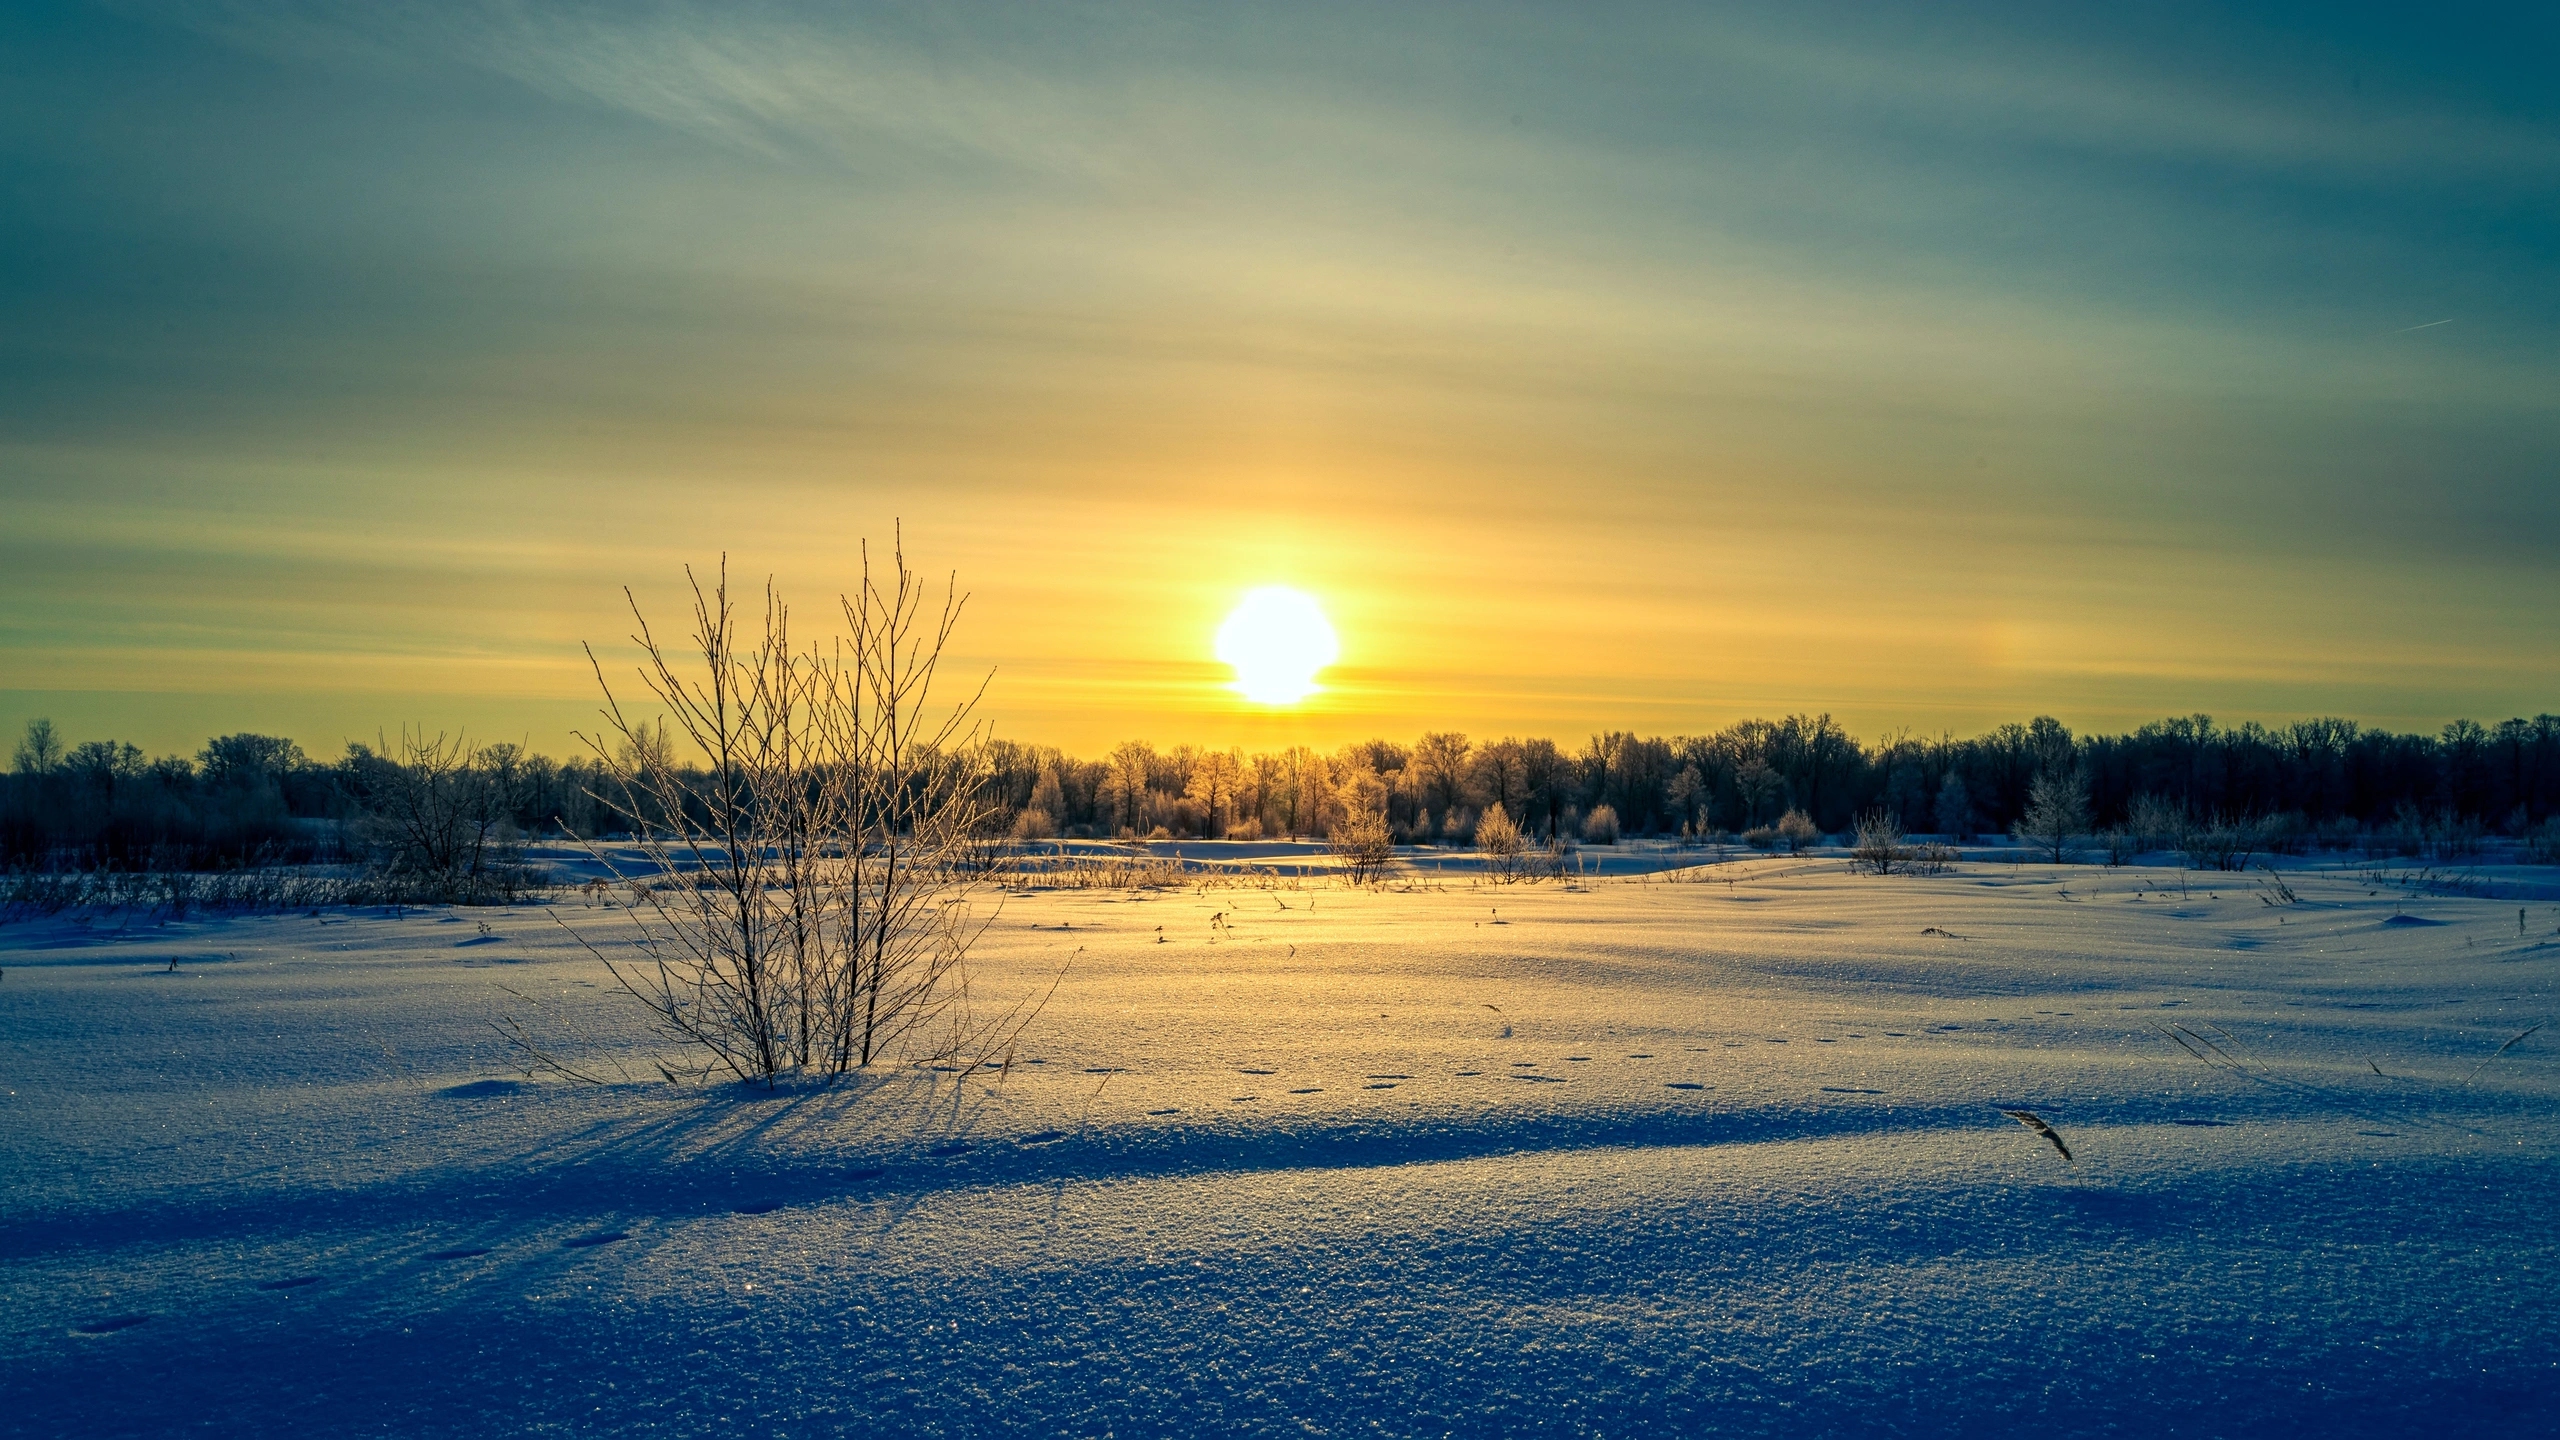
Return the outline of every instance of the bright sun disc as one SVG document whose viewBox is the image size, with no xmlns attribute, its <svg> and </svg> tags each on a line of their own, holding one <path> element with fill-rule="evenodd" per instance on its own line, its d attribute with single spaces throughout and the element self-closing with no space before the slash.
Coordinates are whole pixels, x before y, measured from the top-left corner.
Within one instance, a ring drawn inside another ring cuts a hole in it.
<svg viewBox="0 0 2560 1440">
<path fill-rule="evenodd" d="M 1274 705 L 1294 704 L 1316 690 L 1315 675 L 1340 657 L 1336 634 L 1312 596 L 1284 587 L 1263 587 L 1247 593 L 1219 630 L 1215 657 L 1236 670 L 1235 688 L 1253 702 Z"/>
</svg>

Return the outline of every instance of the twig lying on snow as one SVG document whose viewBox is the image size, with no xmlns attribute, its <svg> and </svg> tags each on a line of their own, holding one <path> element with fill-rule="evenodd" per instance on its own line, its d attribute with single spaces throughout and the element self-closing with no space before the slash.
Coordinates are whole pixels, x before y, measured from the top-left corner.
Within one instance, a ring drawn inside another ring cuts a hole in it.
<svg viewBox="0 0 2560 1440">
<path fill-rule="evenodd" d="M 2485 1059 L 2467 1076 L 2464 1085 L 2468 1086 L 2487 1065 L 2545 1026 L 2540 1022 L 2511 1038 Z"/>
<path fill-rule="evenodd" d="M 2002 1113 L 2049 1141 L 2067 1163 L 2076 1163 L 2072 1154 L 2064 1140 L 2052 1126 L 2033 1112 L 2024 1110 L 2002 1109 Z"/>
</svg>

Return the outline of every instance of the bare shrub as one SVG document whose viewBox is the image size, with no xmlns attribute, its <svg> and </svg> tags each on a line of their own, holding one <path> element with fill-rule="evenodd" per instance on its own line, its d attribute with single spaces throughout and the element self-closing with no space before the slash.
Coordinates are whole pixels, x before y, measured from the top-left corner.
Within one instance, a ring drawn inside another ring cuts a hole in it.
<svg viewBox="0 0 2560 1440">
<path fill-rule="evenodd" d="M 1906 853 L 1903 868 L 1906 874 L 1930 876 L 1946 873 L 1961 856 L 1955 847 L 1941 842 L 1931 841 L 1911 846 Z"/>
<path fill-rule="evenodd" d="M 1581 821 L 1580 833 L 1585 842 L 1594 844 L 1615 845 L 1620 837 L 1620 818 L 1614 807 L 1604 803 L 1594 807 Z"/>
<path fill-rule="evenodd" d="M 1903 829 L 1897 820 L 1884 808 L 1876 808 L 1858 817 L 1852 850 L 1853 866 L 1880 876 L 1890 875 L 1905 864 L 1910 852 Z"/>
<path fill-rule="evenodd" d="M 2560 864 L 2560 816 L 2548 819 L 2538 828 L 2526 832 L 2523 841 L 2523 855 L 2532 863 L 2551 865 Z"/>
<path fill-rule="evenodd" d="M 2048 770 L 2037 775 L 2030 785 L 2029 802 L 2015 829 L 2016 837 L 2044 853 L 2050 863 L 2063 864 L 2072 857 L 2074 840 L 2090 831 L 2087 781 L 2084 772 Z"/>
<path fill-rule="evenodd" d="M 1248 817 L 1230 824 L 1227 829 L 1225 838 L 1232 841 L 1260 841 L 1263 837 L 1263 826 L 1259 817 Z"/>
<path fill-rule="evenodd" d="M 476 905 L 529 888 L 534 883 L 520 864 L 522 847 L 512 821 L 513 799 L 504 769 L 471 747 L 465 735 L 404 728 L 397 743 L 378 735 L 376 751 L 352 753 L 345 774 L 363 813 L 354 830 L 373 858 L 383 888 L 429 900 Z"/>
<path fill-rule="evenodd" d="M 1524 836 L 1499 802 L 1487 807 L 1474 826 L 1474 842 L 1484 861 L 1485 873 L 1499 882 L 1510 883 L 1523 877 Z"/>
<path fill-rule="evenodd" d="M 2154 793 L 2134 796 L 2128 806 L 2125 826 L 2141 853 L 2177 848 L 2188 828 L 2188 817 L 2183 807 L 2166 797 Z"/>
<path fill-rule="evenodd" d="M 708 595 L 693 576 L 691 655 L 671 656 L 630 598 L 645 685 L 704 768 L 680 771 L 648 744 L 644 722 L 626 713 L 597 664 L 608 729 L 587 739 L 615 787 L 646 797 L 637 838 L 654 874 L 626 875 L 600 846 L 592 852 L 635 890 L 638 960 L 589 947 L 665 1031 L 708 1057 L 703 1068 L 766 1084 L 788 1069 L 839 1075 L 888 1058 L 943 1059 L 1004 1044 L 1038 1008 L 1028 999 L 988 1020 L 972 1011 L 967 955 L 986 925 L 967 902 L 977 875 L 968 851 L 988 823 L 974 710 L 984 686 L 944 711 L 933 708 L 934 675 L 965 600 L 949 586 L 937 614 L 924 610 L 925 585 L 895 549 L 889 573 L 875 576 L 865 545 L 858 590 L 840 601 L 845 629 L 828 648 L 795 649 L 787 607 L 768 584 L 761 633 L 741 638 L 724 567 Z"/>
<path fill-rule="evenodd" d="M 1762 850 L 1773 850 L 1779 842 L 1778 832 L 1774 826 L 1762 825 L 1751 827 L 1742 832 L 1740 837 L 1743 842 L 1752 848 Z"/>
<path fill-rule="evenodd" d="M 1051 839 L 1057 835 L 1057 824 L 1048 811 L 1034 808 L 1024 810 L 1017 815 L 1009 831 L 1012 838 L 1018 841 L 1037 841 Z"/>
<path fill-rule="evenodd" d="M 1346 881 L 1355 886 L 1375 883 L 1393 858 L 1393 839 L 1385 812 L 1364 807 L 1344 813 L 1328 831 L 1328 849 L 1340 862 Z"/>
<path fill-rule="evenodd" d="M 2262 825 L 2255 819 L 2217 814 L 2208 821 L 2189 826 L 2179 845 L 2191 867 L 2200 870 L 2241 871 L 2246 869 L 2262 843 Z"/>
<path fill-rule="evenodd" d="M 1790 809 L 1781 818 L 1776 827 L 1776 838 L 1792 853 L 1800 853 L 1821 842 L 1822 836 L 1818 827 L 1801 809 Z"/>
<path fill-rule="evenodd" d="M 2123 866 L 2143 852 L 2140 841 L 2128 825 L 2117 824 L 2100 831 L 2097 837 L 2107 854 L 2107 863 L 2111 866 Z"/>
</svg>

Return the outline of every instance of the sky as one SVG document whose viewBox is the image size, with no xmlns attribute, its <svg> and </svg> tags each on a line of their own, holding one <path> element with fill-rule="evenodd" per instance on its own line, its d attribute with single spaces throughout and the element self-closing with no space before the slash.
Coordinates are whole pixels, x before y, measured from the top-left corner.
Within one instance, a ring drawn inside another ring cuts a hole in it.
<svg viewBox="0 0 2560 1440">
<path fill-rule="evenodd" d="M 2055 715 L 2085 731 L 2202 709 L 2227 720 L 2337 714 L 2404 729 L 2560 709 L 2560 85 L 2560 20 L 2546 7 L 921 5 L 127 2 L 0 12 L 0 718 L 177 751 L 238 728 L 290 734 L 319 756 L 408 723 L 572 751 L 599 693 L 582 642 L 625 675 L 630 595 L 661 628 L 679 618 L 686 566 L 780 586 L 808 628 L 889 540 L 969 593 L 954 664 L 995 675 L 983 708 L 1000 735 L 1092 752 L 1125 738 L 1256 747 L 1418 733 L 1700 733 L 1752 715 L 1829 711 L 1864 737 Z M 1270 584 L 1315 595 L 1339 630 L 1341 658 L 1301 706 L 1247 704 L 1211 647 L 1240 595 Z"/>
</svg>

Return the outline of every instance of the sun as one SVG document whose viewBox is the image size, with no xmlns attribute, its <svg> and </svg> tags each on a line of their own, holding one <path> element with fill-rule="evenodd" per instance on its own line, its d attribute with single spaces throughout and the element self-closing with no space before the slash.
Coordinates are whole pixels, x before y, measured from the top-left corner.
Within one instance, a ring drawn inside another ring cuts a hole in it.
<svg viewBox="0 0 2560 1440">
<path fill-rule="evenodd" d="M 1313 597 L 1290 588 L 1273 586 L 1248 591 L 1219 629 L 1215 651 L 1217 659 L 1235 669 L 1234 688 L 1255 704 L 1293 705 L 1317 690 L 1316 674 L 1339 659 L 1338 637 Z"/>
</svg>

